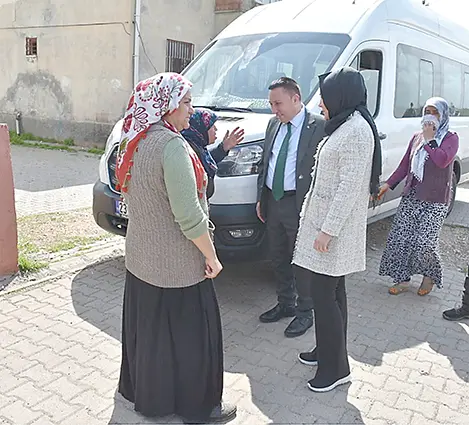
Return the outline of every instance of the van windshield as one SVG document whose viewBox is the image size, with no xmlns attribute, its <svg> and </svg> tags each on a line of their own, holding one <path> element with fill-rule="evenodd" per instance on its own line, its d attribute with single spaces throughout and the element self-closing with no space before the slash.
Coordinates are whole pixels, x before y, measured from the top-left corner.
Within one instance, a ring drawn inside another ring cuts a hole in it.
<svg viewBox="0 0 469 425">
<path fill-rule="evenodd" d="M 301 87 L 304 103 L 308 102 L 317 89 L 319 75 L 330 70 L 350 40 L 349 36 L 341 34 L 307 33 L 273 33 L 241 36 L 217 40 L 195 61 L 183 73 L 194 85 L 192 91 L 193 105 L 209 107 L 216 110 L 230 109 L 251 111 L 262 113 L 271 113 L 268 98 L 268 87 L 272 81 L 284 76 L 294 78 Z"/>
</svg>

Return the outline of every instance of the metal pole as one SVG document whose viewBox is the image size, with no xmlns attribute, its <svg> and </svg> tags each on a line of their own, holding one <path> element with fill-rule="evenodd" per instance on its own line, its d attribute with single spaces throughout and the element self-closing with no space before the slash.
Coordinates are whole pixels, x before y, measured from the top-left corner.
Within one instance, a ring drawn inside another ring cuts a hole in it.
<svg viewBox="0 0 469 425">
<path fill-rule="evenodd" d="M 141 11 L 141 4 L 142 0 L 135 0 L 134 26 L 134 41 L 133 64 L 133 86 L 136 86 L 140 80 L 139 75 L 139 67 L 140 45 L 140 33 Z"/>
</svg>

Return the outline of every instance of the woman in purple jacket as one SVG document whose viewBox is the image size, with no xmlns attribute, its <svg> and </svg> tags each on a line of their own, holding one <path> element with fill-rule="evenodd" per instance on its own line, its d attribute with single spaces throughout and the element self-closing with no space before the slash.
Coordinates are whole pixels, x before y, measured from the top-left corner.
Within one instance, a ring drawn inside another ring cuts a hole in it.
<svg viewBox="0 0 469 425">
<path fill-rule="evenodd" d="M 459 139 L 457 134 L 449 131 L 449 106 L 446 100 L 435 97 L 428 100 L 423 108 L 422 131 L 414 135 L 402 160 L 397 169 L 380 189 L 379 198 L 390 189 L 395 189 L 401 181 L 405 181 L 402 199 L 394 219 L 393 223 L 381 261 L 379 275 L 389 276 L 394 280 L 394 284 L 389 290 L 390 294 L 397 295 L 409 289 L 409 282 L 413 275 L 423 275 L 423 279 L 417 294 L 424 296 L 432 291 L 434 285 L 440 288 L 442 284 L 442 270 L 439 252 L 439 235 L 447 214 L 450 200 L 453 164 L 459 145 Z"/>
</svg>

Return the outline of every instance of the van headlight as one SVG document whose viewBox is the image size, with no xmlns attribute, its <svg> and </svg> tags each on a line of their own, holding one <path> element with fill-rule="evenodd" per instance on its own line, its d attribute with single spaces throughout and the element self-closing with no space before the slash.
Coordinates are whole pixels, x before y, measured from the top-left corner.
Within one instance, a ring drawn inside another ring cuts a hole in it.
<svg viewBox="0 0 469 425">
<path fill-rule="evenodd" d="M 250 143 L 239 145 L 231 150 L 224 160 L 218 164 L 218 170 L 217 175 L 220 177 L 228 177 L 258 174 L 258 165 L 262 158 L 264 141 Z"/>
</svg>

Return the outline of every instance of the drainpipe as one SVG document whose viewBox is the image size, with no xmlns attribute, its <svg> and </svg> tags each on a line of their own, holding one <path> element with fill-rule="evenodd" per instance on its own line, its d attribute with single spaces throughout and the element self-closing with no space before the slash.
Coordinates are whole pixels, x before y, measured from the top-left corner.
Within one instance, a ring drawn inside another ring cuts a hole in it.
<svg viewBox="0 0 469 425">
<path fill-rule="evenodd" d="M 21 124 L 22 116 L 21 112 L 17 112 L 16 115 L 16 132 L 18 136 L 21 135 Z"/>
<path fill-rule="evenodd" d="M 137 85 L 139 81 L 139 67 L 140 45 L 140 36 L 141 8 L 142 0 L 135 0 L 134 26 L 134 38 L 133 61 L 133 88 Z"/>
</svg>

